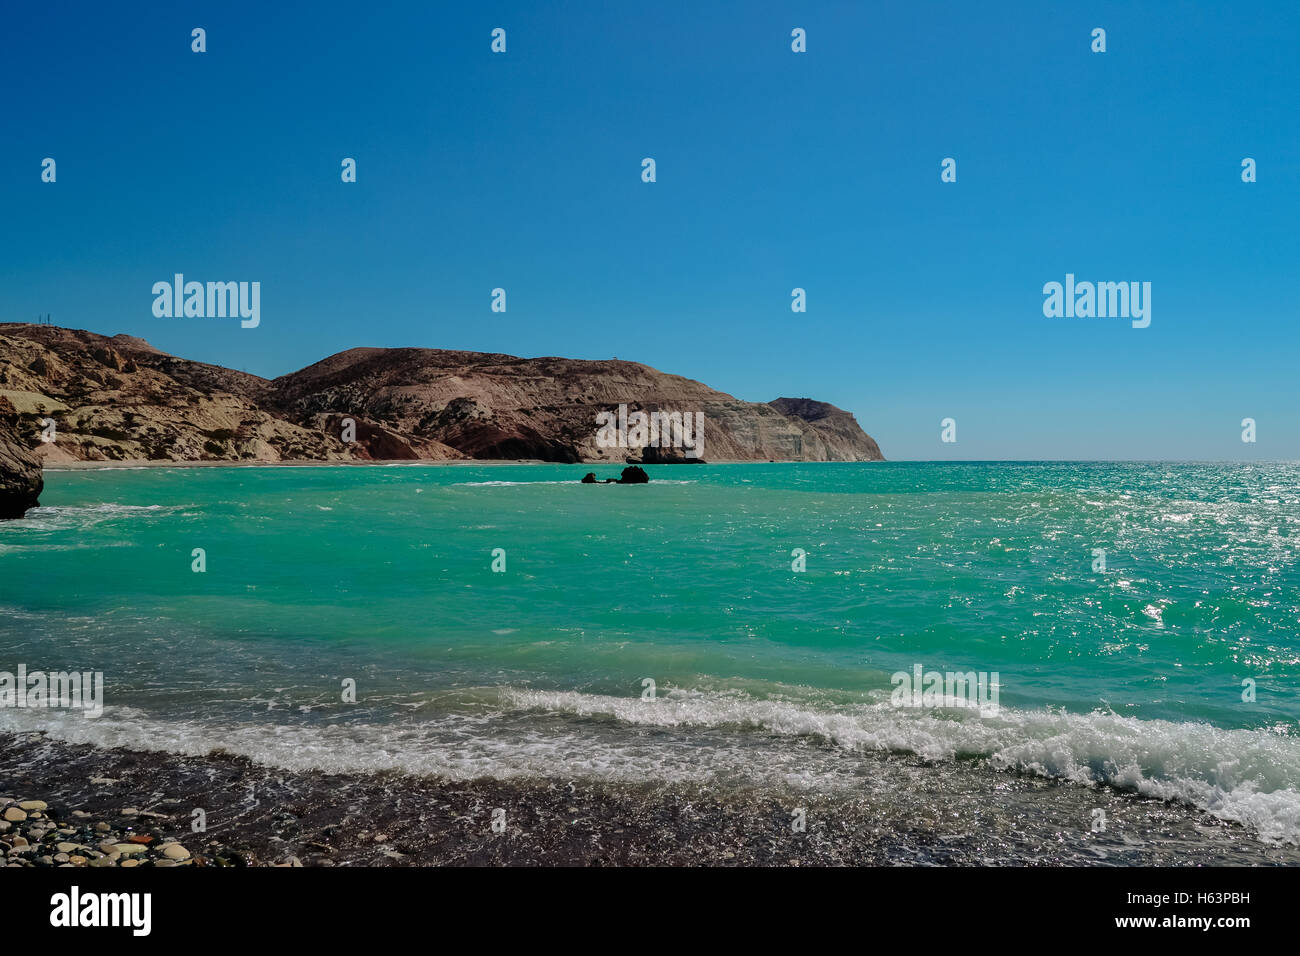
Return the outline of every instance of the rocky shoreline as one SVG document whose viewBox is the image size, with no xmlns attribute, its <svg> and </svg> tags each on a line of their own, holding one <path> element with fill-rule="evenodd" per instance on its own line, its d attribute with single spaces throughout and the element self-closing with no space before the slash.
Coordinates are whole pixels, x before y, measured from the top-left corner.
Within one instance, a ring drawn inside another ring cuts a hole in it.
<svg viewBox="0 0 1300 956">
<path fill-rule="evenodd" d="M 869 775 L 903 779 L 905 799 L 882 801 L 865 782 L 861 793 L 778 793 L 734 786 L 600 783 L 551 779 L 446 781 L 393 774 L 289 772 L 220 752 L 197 756 L 63 744 L 40 734 L 0 734 L 0 795 L 25 815 L 0 836 L 8 866 L 130 866 L 731 865 L 778 866 L 879 865 L 1180 865 L 1298 865 L 1300 848 L 1261 843 L 1242 828 L 1183 807 L 1123 793 L 958 766 L 941 769 L 912 758 L 864 757 Z M 806 830 L 797 833 L 791 826 L 792 800 L 806 812 Z M 1111 824 L 1104 833 L 1089 832 L 1089 822 L 1101 807 Z M 201 808 L 207 829 L 194 834 L 191 823 Z"/>
<path fill-rule="evenodd" d="M 111 867 L 132 868 L 140 866 L 169 867 L 197 864 L 234 865 L 229 854 L 223 854 L 218 846 L 212 846 L 206 856 L 196 857 L 178 841 L 166 838 L 153 822 L 167 819 L 168 815 L 124 807 L 118 814 L 120 822 L 115 825 L 103 820 L 94 821 L 94 815 L 84 810 L 73 810 L 64 819 L 43 800 L 16 798 L 0 795 L 0 867 Z"/>
</svg>

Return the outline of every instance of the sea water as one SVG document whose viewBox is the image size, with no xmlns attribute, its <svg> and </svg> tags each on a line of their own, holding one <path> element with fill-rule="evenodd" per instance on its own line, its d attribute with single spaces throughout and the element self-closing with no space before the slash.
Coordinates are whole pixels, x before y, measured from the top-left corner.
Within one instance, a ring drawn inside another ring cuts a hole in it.
<svg viewBox="0 0 1300 956">
<path fill-rule="evenodd" d="M 853 792 L 878 754 L 908 754 L 937 769 L 955 764 L 1131 791 L 1235 821 L 1263 841 L 1300 842 L 1300 467 L 1293 464 L 1037 463 L 802 463 L 651 466 L 649 485 L 580 485 L 591 465 L 404 465 L 115 469 L 48 472 L 42 507 L 0 527 L 0 670 L 104 672 L 104 716 L 90 720 L 79 710 L 0 707 L 0 731 L 41 730 L 62 741 L 202 755 L 218 747 L 285 770 L 383 771 L 457 779 L 537 777 Z M 891 697 L 895 674 L 928 671 L 997 674 L 998 708 L 897 707 Z"/>
</svg>

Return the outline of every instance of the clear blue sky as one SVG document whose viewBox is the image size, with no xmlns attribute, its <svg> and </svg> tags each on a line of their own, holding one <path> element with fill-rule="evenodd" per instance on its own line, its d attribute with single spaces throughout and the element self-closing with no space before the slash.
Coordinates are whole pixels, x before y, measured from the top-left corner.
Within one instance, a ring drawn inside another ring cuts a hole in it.
<svg viewBox="0 0 1300 956">
<path fill-rule="evenodd" d="M 591 2 L 274 5 L 270 3 L 8 4 L 0 17 L 0 322 L 53 313 L 55 324 L 138 335 L 175 354 L 276 376 L 351 346 L 419 346 L 640 361 L 751 400 L 810 395 L 852 410 L 890 458 L 1300 458 L 1297 280 L 1300 276 L 1300 3 L 931 3 Z M 252 331 L 229 319 L 155 319 L 150 286 L 178 271 L 191 279 L 261 281 L 262 326 Z M 1070 273 L 1091 280 L 1152 282 L 1152 326 L 1134 330 L 1126 320 L 1044 318 L 1042 285 Z M 940 419 L 957 419 L 958 443 L 940 444 Z M 1258 420 L 1258 444 L 1240 442 L 1241 418 Z M 357 158 L 358 183 L 340 182 L 341 158 Z M 191 53 L 191 28 L 206 28 L 208 53 Z M 958 182 L 940 183 L 942 158 L 957 159 Z M 794 286 L 808 290 L 807 314 L 789 310 Z M 507 289 L 508 313 L 490 312 L 490 291 Z M 507 29 L 507 53 L 489 51 L 492 28 Z M 792 28 L 807 29 L 808 53 L 790 51 Z M 40 182 L 41 159 L 57 159 L 57 183 Z M 1107 29 L 1107 53 L 1090 52 L 1092 28 Z M 1258 183 L 1241 182 L 1240 161 L 1257 159 Z M 657 183 L 640 181 L 644 156 L 657 159 Z"/>
</svg>

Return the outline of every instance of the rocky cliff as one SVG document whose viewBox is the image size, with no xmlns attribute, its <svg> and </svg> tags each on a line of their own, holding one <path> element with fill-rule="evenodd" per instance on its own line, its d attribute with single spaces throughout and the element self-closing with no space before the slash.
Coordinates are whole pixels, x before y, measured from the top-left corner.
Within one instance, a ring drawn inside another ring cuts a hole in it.
<svg viewBox="0 0 1300 956">
<path fill-rule="evenodd" d="M 20 518 L 28 509 L 36 506 L 43 487 L 42 466 L 41 459 L 27 449 L 28 443 L 20 434 L 20 417 L 11 403 L 0 396 L 0 519 Z"/>
<path fill-rule="evenodd" d="M 541 459 L 551 461 L 669 461 L 683 458 L 679 449 L 600 447 L 595 414 L 613 410 L 703 413 L 705 460 L 881 460 L 880 450 L 847 411 L 807 399 L 781 399 L 769 404 L 744 402 L 695 381 L 627 361 L 586 361 L 426 349 L 353 348 L 274 381 L 164 354 L 140 339 L 28 324 L 0 324 L 0 395 L 12 403 L 25 445 L 49 460 L 192 460 Z M 56 441 L 40 444 L 39 432 L 46 418 L 54 422 Z"/>
<path fill-rule="evenodd" d="M 535 458 L 553 461 L 671 460 L 682 456 L 673 449 L 603 448 L 597 440 L 596 413 L 626 406 L 628 411 L 704 413 L 704 458 L 714 460 L 881 460 L 880 450 L 848 413 L 824 403 L 814 403 L 827 411 L 817 421 L 786 413 L 776 404 L 748 403 L 681 376 L 663 373 L 638 363 L 615 360 L 586 361 L 552 357 L 524 359 L 506 355 L 424 349 L 361 349 L 339 353 L 271 383 L 279 412 L 294 421 L 316 425 L 326 415 L 347 411 L 405 437 L 436 442 L 474 458 Z"/>
<path fill-rule="evenodd" d="M 831 404 L 806 398 L 779 398 L 768 404 L 785 416 L 801 420 L 817 434 L 832 454 L 831 460 L 884 460 L 876 441 L 865 434 L 852 414 Z"/>
<path fill-rule="evenodd" d="M 345 460 L 355 457 L 341 444 L 318 431 L 295 424 L 263 408 L 271 397 L 270 383 L 253 375 L 169 356 L 140 340 L 122 336 L 111 337 L 50 326 L 0 324 L 0 394 L 16 407 L 24 423 L 24 433 L 38 440 L 43 419 L 53 420 L 55 441 L 34 446 L 47 461 L 218 460 L 276 461 L 298 459 Z"/>
</svg>

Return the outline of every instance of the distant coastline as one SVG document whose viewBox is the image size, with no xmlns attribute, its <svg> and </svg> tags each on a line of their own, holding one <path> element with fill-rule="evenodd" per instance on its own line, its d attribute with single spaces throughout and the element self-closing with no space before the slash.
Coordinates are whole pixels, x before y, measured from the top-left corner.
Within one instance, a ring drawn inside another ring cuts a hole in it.
<svg viewBox="0 0 1300 956">
<path fill-rule="evenodd" d="M 768 402 L 747 402 L 692 380 L 628 361 L 539 358 L 424 348 L 356 348 L 338 353 L 298 371 L 272 379 L 168 355 L 138 338 L 43 325 L 0 323 L 0 391 L 20 441 L 52 467 L 77 462 L 142 462 L 419 461 L 484 460 L 646 464 L 735 461 L 876 461 L 885 457 L 850 412 L 811 398 L 778 398 Z"/>
</svg>

